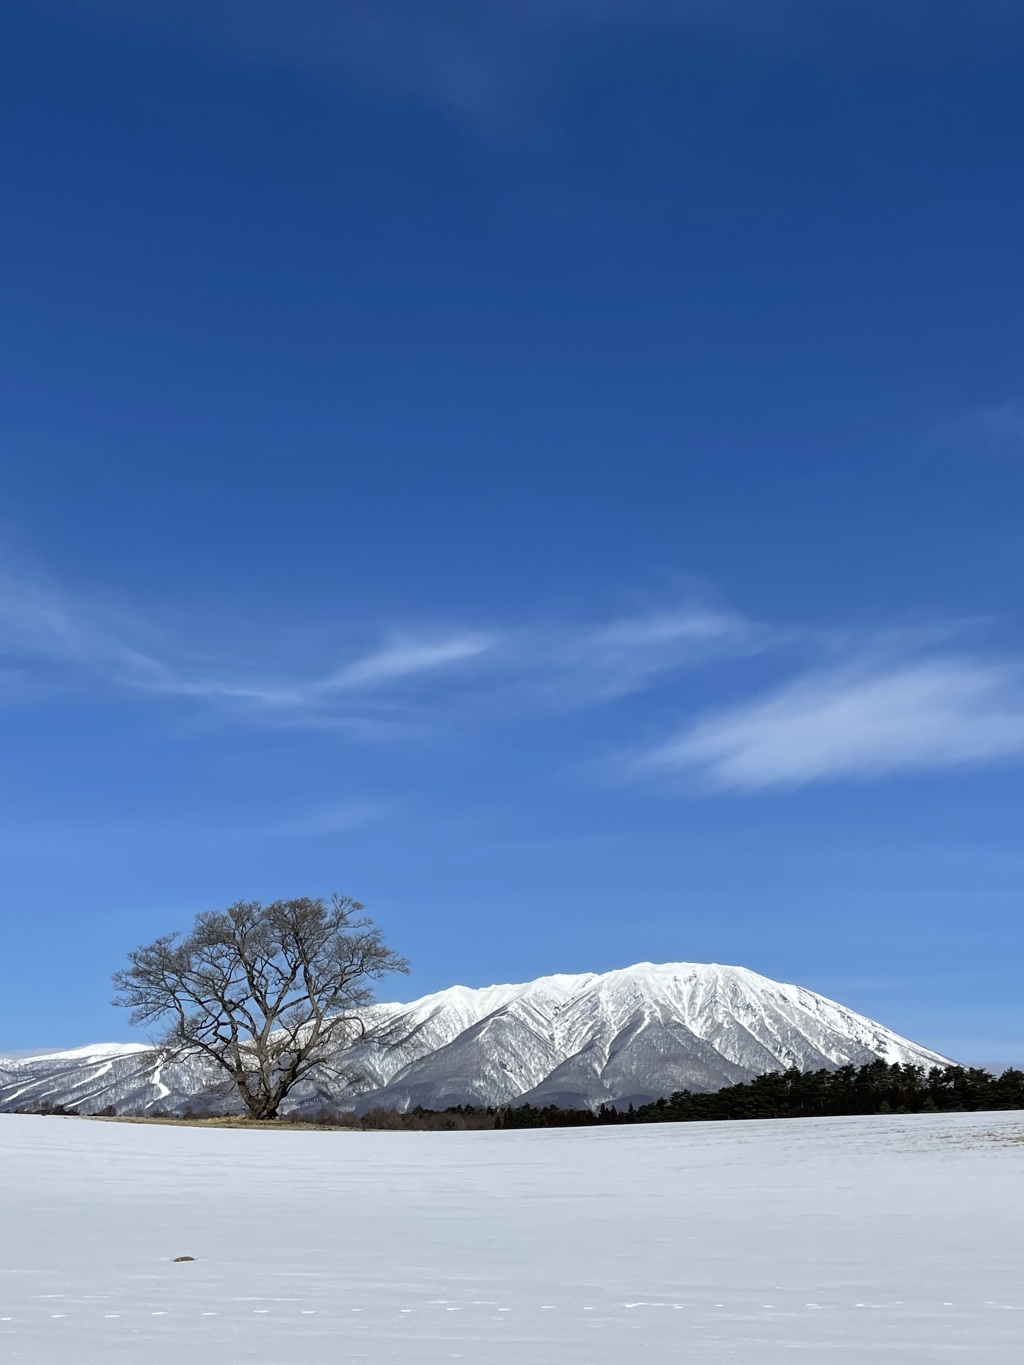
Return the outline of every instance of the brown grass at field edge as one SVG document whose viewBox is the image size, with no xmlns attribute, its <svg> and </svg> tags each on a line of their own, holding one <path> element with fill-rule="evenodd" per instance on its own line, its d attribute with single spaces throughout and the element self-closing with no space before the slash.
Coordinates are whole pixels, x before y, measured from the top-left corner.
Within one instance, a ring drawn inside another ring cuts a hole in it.
<svg viewBox="0 0 1024 1365">
<path fill-rule="evenodd" d="M 65 1114 L 48 1116 L 78 1119 L 94 1122 L 204 1128 L 218 1128 L 287 1131 L 347 1132 L 351 1133 L 372 1131 L 355 1125 L 294 1122 L 290 1120 L 256 1120 L 242 1116 L 186 1117 L 160 1116 L 108 1115 Z"/>
</svg>

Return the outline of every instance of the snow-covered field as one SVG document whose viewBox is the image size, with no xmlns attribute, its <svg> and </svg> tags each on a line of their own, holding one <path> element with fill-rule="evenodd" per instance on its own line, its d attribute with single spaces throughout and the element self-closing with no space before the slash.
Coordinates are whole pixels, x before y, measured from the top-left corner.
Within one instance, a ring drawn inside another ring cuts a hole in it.
<svg viewBox="0 0 1024 1365">
<path fill-rule="evenodd" d="M 982 1114 L 492 1133 L 342 1133 L 206 1130 L 0 1114 L 0 1357 L 6 1365 L 346 1365 L 350 1362 L 464 1362 L 481 1365 L 653 1365 L 663 1362 L 870 1362 L 874 1365 L 1017 1364 L 1024 1358 L 1024 1115 Z"/>
</svg>

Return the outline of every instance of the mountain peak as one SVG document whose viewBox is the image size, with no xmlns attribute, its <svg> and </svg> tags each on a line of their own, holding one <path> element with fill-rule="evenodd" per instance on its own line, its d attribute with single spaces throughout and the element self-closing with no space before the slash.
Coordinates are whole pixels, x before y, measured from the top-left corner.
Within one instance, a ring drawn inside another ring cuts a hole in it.
<svg viewBox="0 0 1024 1365">
<path fill-rule="evenodd" d="M 392 1046 L 359 1045 L 345 1059 L 360 1069 L 366 1083 L 337 1097 L 341 1107 L 443 1108 L 455 1104 L 495 1105 L 523 1102 L 581 1107 L 642 1102 L 683 1089 L 711 1091 L 772 1070 L 833 1068 L 880 1058 L 930 1067 L 948 1064 L 946 1058 L 807 988 L 772 980 L 744 967 L 715 964 L 643 962 L 601 973 L 555 974 L 527 982 L 475 988 L 457 985 L 410 1002 L 376 1005 L 372 1015 L 407 1041 Z M 198 1059 L 163 1064 L 144 1044 L 105 1044 L 11 1062 L 0 1068 L 0 1108 L 20 1108 L 48 1101 L 94 1112 L 111 1105 L 123 1111 L 225 1108 L 216 1073 Z M 321 1102 L 311 1088 L 293 1095 L 296 1107 Z"/>
</svg>

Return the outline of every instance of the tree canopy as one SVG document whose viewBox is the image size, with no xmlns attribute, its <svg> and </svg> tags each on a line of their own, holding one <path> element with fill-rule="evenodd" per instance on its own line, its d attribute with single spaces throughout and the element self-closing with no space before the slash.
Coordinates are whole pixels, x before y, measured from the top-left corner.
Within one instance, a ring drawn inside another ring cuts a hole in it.
<svg viewBox="0 0 1024 1365">
<path fill-rule="evenodd" d="M 132 1024 L 163 1027 L 162 1047 L 167 1055 L 204 1057 L 223 1072 L 253 1118 L 276 1118 L 283 1100 L 300 1081 L 315 1080 L 322 1093 L 354 1078 L 337 1054 L 347 1046 L 375 1033 L 368 1011 L 374 1000 L 371 983 L 387 974 L 408 971 L 408 963 L 385 944 L 377 924 L 362 915 L 363 905 L 347 896 L 334 895 L 329 902 L 321 898 L 284 899 L 264 905 L 257 901 L 238 901 L 221 911 L 200 912 L 187 936 L 172 932 L 130 952 L 128 966 L 114 975 L 114 1003 L 131 1009 Z"/>
</svg>

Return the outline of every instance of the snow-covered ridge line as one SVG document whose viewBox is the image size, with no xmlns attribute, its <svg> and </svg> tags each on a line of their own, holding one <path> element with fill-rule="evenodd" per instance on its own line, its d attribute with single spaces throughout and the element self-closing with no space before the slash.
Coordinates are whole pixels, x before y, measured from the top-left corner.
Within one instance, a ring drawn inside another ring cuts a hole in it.
<svg viewBox="0 0 1024 1365">
<path fill-rule="evenodd" d="M 114 1058 L 152 1051 L 151 1045 L 144 1043 L 120 1043 L 111 1042 L 84 1045 L 74 1048 L 45 1053 L 35 1053 L 19 1059 L 0 1057 L 0 1063 L 8 1065 L 34 1064 L 58 1059 L 97 1058 Z"/>
<path fill-rule="evenodd" d="M 573 1106 L 641 1102 L 681 1089 L 711 1091 L 768 1071 L 858 1065 L 876 1058 L 930 1066 L 950 1060 L 827 998 L 799 986 L 777 982 L 742 967 L 687 963 L 641 964 L 600 974 L 550 975 L 530 982 L 474 988 L 457 986 L 408 1002 L 375 1005 L 376 1019 L 395 1022 L 407 1042 L 394 1046 L 363 1045 L 349 1050 L 346 1060 L 358 1066 L 366 1080 L 338 1097 L 344 1107 L 442 1108 L 450 1104 L 554 1103 Z M 20 1060 L 0 1060 L 0 1109 L 59 1104 L 94 1112 L 110 1107 L 122 1112 L 230 1108 L 233 1101 L 206 1064 L 194 1060 L 162 1064 L 157 1076 L 153 1051 L 138 1043 L 94 1045 Z M 310 1087 L 294 1095 L 295 1108 L 319 1106 L 324 1099 Z"/>
</svg>

